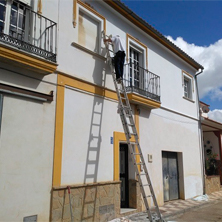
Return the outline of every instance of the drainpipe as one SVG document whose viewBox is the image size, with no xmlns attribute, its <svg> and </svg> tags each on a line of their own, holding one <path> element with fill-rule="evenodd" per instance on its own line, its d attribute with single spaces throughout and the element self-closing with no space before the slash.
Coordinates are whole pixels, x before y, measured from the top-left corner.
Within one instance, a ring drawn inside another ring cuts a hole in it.
<svg viewBox="0 0 222 222">
<path fill-rule="evenodd" d="M 201 121 L 201 115 L 200 106 L 199 93 L 197 81 L 197 76 L 203 72 L 203 69 L 201 69 L 201 71 L 195 74 L 195 81 L 197 96 L 197 109 L 199 110 L 197 110 L 199 117 L 198 126 L 199 124 L 200 138 L 200 142 L 199 140 L 200 144 L 201 150 L 202 168 L 202 176 L 203 190 L 203 194 L 205 194 L 205 158 L 203 142 L 203 135 Z"/>
</svg>

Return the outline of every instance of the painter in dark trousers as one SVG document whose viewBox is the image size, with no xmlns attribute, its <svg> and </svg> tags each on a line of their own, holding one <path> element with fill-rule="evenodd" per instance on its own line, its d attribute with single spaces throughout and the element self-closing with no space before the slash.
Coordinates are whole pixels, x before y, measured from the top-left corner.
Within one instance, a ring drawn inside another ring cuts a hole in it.
<svg viewBox="0 0 222 222">
<path fill-rule="evenodd" d="M 115 52 L 114 62 L 116 75 L 116 79 L 118 83 L 122 83 L 121 82 L 123 78 L 124 65 L 125 59 L 125 48 L 122 40 L 119 35 L 115 35 L 117 36 L 114 36 L 104 40 L 104 43 L 107 42 L 107 41 L 112 43 L 113 44 L 114 54 Z"/>
</svg>

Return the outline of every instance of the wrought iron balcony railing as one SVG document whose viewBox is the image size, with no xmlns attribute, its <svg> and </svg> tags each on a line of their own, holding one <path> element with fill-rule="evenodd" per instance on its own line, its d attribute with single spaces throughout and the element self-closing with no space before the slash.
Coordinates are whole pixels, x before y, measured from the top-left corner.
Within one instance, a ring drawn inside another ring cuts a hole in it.
<svg viewBox="0 0 222 222">
<path fill-rule="evenodd" d="M 33 11 L 32 11 L 30 7 L 19 2 L 15 1 L 10 6 L 3 0 L 0 3 L 1 8 L 0 13 L 0 42 L 20 49 L 32 54 L 34 54 L 52 62 L 56 62 L 57 46 L 57 24 L 51 20 Z M 9 10 L 10 16 L 6 16 L 6 11 Z M 10 7 L 9 9 L 6 7 Z"/>
<path fill-rule="evenodd" d="M 138 64 L 134 63 L 129 63 L 125 65 L 124 70 L 124 74 L 123 79 L 126 89 L 127 92 L 137 93 L 141 95 L 156 101 L 160 102 L 160 77 L 149 71 L 139 66 Z"/>
</svg>

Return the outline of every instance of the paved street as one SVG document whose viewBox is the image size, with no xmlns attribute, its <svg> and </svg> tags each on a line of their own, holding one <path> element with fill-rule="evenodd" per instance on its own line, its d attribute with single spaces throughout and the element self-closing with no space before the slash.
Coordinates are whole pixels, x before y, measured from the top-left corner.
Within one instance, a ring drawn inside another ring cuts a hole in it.
<svg viewBox="0 0 222 222">
<path fill-rule="evenodd" d="M 193 198 L 185 200 L 179 200 L 166 202 L 164 205 L 160 207 L 160 211 L 163 217 L 167 222 L 174 221 L 184 221 L 188 222 L 191 221 L 202 222 L 213 221 L 215 222 L 220 221 L 222 222 L 222 189 L 221 191 L 215 192 L 207 196 L 207 199 L 198 201 L 193 199 Z M 139 212 L 141 213 L 132 214 L 128 216 L 123 217 L 112 220 L 112 222 L 149 222 L 149 219 L 147 217 L 147 213 L 143 212 Z"/>
<path fill-rule="evenodd" d="M 166 220 L 169 221 L 198 221 L 203 222 L 212 221 L 216 222 L 218 221 L 222 221 L 222 200 L 217 200 L 215 201 L 210 203 L 203 206 L 199 208 L 194 208 L 196 209 L 191 210 L 179 215 L 172 217 L 170 217 Z"/>
</svg>

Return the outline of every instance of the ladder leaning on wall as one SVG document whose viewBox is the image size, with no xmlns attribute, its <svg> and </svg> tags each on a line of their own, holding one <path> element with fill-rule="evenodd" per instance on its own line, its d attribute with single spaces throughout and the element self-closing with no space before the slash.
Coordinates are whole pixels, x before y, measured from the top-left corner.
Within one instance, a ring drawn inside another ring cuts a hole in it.
<svg viewBox="0 0 222 222">
<path fill-rule="evenodd" d="M 110 43 L 106 42 L 105 44 L 107 57 L 107 61 L 110 66 L 115 87 L 117 93 L 119 104 L 119 111 L 123 127 L 130 153 L 134 166 L 140 187 L 141 192 L 146 210 L 148 215 L 148 217 L 151 222 L 156 221 L 160 221 L 160 222 L 164 221 L 160 212 L 155 195 L 150 178 L 148 172 L 139 142 L 137 131 L 133 117 L 132 110 L 130 104 L 123 81 L 119 85 L 116 80 L 115 70 L 113 65 L 111 56 L 110 52 L 113 52 L 113 50 L 110 50 Z M 154 209 L 150 209 L 148 201 L 148 198 L 152 198 L 154 205 Z M 140 173 L 138 167 L 139 165 L 143 167 L 145 173 Z M 147 195 L 145 189 L 146 185 L 149 189 L 151 195 Z M 131 142 L 130 139 L 133 135 L 135 139 L 135 142 Z M 103 39 L 108 38 L 103 31 Z M 139 155 L 140 163 L 137 163 L 136 159 Z M 137 147 L 138 152 L 134 151 L 134 146 Z"/>
</svg>

